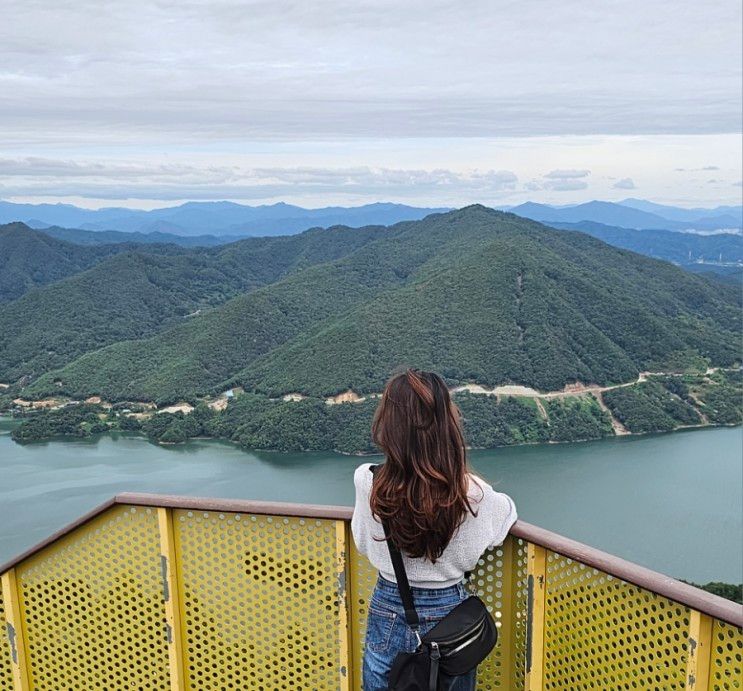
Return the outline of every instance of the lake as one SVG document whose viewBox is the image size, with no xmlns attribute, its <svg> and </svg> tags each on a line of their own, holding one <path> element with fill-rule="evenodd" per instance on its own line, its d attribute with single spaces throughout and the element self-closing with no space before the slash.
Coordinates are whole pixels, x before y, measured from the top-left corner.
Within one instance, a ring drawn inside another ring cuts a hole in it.
<svg viewBox="0 0 743 691">
<path fill-rule="evenodd" d="M 670 434 L 618 438 L 586 443 L 513 447 L 471 452 L 471 464 L 484 478 L 515 499 L 522 519 L 678 578 L 704 583 L 709 581 L 742 582 L 743 574 L 743 428 L 691 429 Z M 127 491 L 349 505 L 353 504 L 353 470 L 363 459 L 330 453 L 288 453 L 244 452 L 228 442 L 197 439 L 182 446 L 160 447 L 133 435 L 104 435 L 91 441 L 59 441 L 19 446 L 8 437 L 13 421 L 0 419 L 0 563 L 26 548 L 118 492 Z"/>
</svg>

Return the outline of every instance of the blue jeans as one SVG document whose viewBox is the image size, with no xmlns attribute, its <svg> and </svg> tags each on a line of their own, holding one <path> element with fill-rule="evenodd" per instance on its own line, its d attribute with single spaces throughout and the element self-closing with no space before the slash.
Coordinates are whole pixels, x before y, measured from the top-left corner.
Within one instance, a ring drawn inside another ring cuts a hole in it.
<svg viewBox="0 0 743 691">
<path fill-rule="evenodd" d="M 405 621 L 404 610 L 396 584 L 379 577 L 369 604 L 363 666 L 363 691 L 388 691 L 388 675 L 394 660 L 399 652 L 414 652 L 417 645 L 415 637 Z M 420 620 L 421 635 L 425 634 L 454 607 L 469 596 L 462 583 L 450 587 L 438 589 L 411 588 Z M 476 669 L 467 674 L 454 679 L 448 691 L 475 691 Z"/>
</svg>

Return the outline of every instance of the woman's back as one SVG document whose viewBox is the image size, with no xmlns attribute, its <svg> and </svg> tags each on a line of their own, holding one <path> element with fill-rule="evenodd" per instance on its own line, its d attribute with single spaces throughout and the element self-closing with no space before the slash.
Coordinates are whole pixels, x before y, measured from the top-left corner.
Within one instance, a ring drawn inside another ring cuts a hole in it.
<svg viewBox="0 0 743 691">
<path fill-rule="evenodd" d="M 495 492 L 491 486 L 481 479 L 469 475 L 468 497 L 476 514 L 465 513 L 463 521 L 435 564 L 425 557 L 412 558 L 402 554 L 410 585 L 425 588 L 444 588 L 460 582 L 466 572 L 473 570 L 485 549 L 502 544 L 517 516 L 514 502 L 507 495 Z M 356 498 L 352 524 L 353 537 L 358 550 L 364 554 L 385 579 L 394 582 L 395 578 L 381 523 L 372 514 L 369 501 L 373 477 L 370 462 L 357 467 L 354 476 Z"/>
<path fill-rule="evenodd" d="M 517 517 L 514 502 L 468 471 L 460 414 L 442 378 L 434 373 L 409 370 L 389 379 L 374 417 L 372 436 L 376 445 L 384 452 L 386 462 L 371 473 L 369 462 L 358 467 L 354 476 L 356 498 L 351 530 L 357 547 L 380 573 L 369 604 L 363 668 L 364 691 L 385 691 L 396 656 L 416 651 L 423 636 L 468 596 L 463 581 L 464 573 L 473 570 L 484 550 L 502 543 Z M 387 542 L 383 536 L 386 528 L 396 552 L 400 552 L 413 601 L 404 607 L 399 594 Z M 449 679 L 443 688 L 459 691 L 474 690 L 476 667 L 466 673 Z M 418 620 L 409 614 L 418 609 Z"/>
</svg>

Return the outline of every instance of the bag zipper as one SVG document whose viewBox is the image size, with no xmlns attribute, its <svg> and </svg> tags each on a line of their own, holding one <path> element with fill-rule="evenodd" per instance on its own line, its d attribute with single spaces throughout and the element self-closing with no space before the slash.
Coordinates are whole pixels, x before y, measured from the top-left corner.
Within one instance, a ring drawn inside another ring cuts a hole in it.
<svg viewBox="0 0 743 691">
<path fill-rule="evenodd" d="M 486 622 L 486 615 L 483 615 L 479 621 L 475 623 L 474 628 L 473 628 L 466 632 L 447 639 L 437 639 L 437 642 L 440 647 L 447 647 L 459 644 L 466 636 L 468 643 L 473 635 L 479 634 Z"/>
<path fill-rule="evenodd" d="M 449 657 L 455 654 L 463 649 L 475 641 L 479 636 L 485 626 L 485 622 L 483 621 L 472 634 L 470 637 L 455 648 L 444 653 L 442 657 Z"/>
</svg>

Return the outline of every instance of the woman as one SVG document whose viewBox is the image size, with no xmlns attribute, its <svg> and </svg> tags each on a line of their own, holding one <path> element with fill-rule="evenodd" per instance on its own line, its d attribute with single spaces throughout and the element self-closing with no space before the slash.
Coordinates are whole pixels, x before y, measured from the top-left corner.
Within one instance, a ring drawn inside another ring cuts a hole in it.
<svg viewBox="0 0 743 691">
<path fill-rule="evenodd" d="M 367 462 L 355 471 L 356 500 L 351 529 L 357 547 L 379 571 L 379 577 L 369 604 L 363 667 L 363 691 L 382 691 L 388 689 L 387 677 L 398 652 L 414 652 L 417 640 L 407 625 L 381 523 L 387 520 L 392 538 L 401 552 L 421 624 L 421 635 L 425 634 L 457 604 L 468 596 L 463 583 L 464 573 L 474 569 L 482 553 L 487 549 L 501 544 L 517 517 L 514 502 L 468 471 L 460 415 L 442 378 L 434 373 L 411 369 L 390 379 L 385 388 L 372 425 L 373 440 L 386 456 L 385 464 L 373 475 Z M 471 691 L 475 685 L 474 669 L 470 674 L 455 678 L 450 691 Z"/>
</svg>

